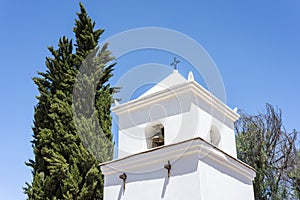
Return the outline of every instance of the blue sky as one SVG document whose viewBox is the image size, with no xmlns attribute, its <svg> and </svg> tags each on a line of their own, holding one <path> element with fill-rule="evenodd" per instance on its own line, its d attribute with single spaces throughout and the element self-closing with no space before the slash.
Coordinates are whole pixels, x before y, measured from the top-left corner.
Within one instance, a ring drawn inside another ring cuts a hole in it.
<svg viewBox="0 0 300 200">
<path fill-rule="evenodd" d="M 206 49 L 218 67 L 223 79 L 227 96 L 227 104 L 231 107 L 241 108 L 250 113 L 255 113 L 263 110 L 265 103 L 269 103 L 282 109 L 285 127 L 289 131 L 294 129 L 300 130 L 299 117 L 300 109 L 299 105 L 300 69 L 300 4 L 299 0 L 261 1 L 174 1 L 165 0 L 139 1 L 135 0 L 121 1 L 113 0 L 109 1 L 83 1 L 88 13 L 97 23 L 96 27 L 106 29 L 102 39 L 106 39 L 115 34 L 129 29 L 143 27 L 162 27 L 172 29 L 183 33 L 194 39 Z M 45 0 L 41 1 L 1 0 L 0 41 L 1 70 L 0 79 L 0 108 L 1 112 L 0 119 L 1 147 L 0 145 L 1 165 L 0 199 L 25 199 L 22 189 L 26 181 L 31 179 L 30 169 L 23 163 L 33 156 L 30 141 L 32 137 L 33 108 L 36 103 L 37 88 L 30 79 L 36 75 L 36 71 L 45 71 L 44 62 L 48 55 L 47 46 L 56 45 L 59 37 L 65 35 L 73 39 L 72 28 L 76 17 L 75 13 L 79 11 L 78 1 Z M 130 54 L 121 58 L 116 67 L 116 77 L 121 76 L 123 72 L 134 66 L 150 62 L 156 62 L 166 65 L 171 63 L 173 56 L 165 53 L 145 51 Z"/>
</svg>

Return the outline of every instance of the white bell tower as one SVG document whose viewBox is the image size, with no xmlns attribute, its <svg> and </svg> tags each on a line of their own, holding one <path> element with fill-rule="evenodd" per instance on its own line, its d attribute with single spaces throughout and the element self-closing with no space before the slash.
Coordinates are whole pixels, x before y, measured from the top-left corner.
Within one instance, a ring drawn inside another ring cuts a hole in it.
<svg viewBox="0 0 300 200">
<path fill-rule="evenodd" d="M 215 97 L 194 80 L 192 72 L 190 72 L 187 79 L 181 76 L 176 69 L 171 74 L 138 98 L 134 100 L 115 106 L 112 110 L 119 118 L 119 144 L 118 159 L 105 163 L 99 164 L 105 177 L 104 200 L 117 199 L 143 200 L 164 199 L 203 199 L 207 200 L 214 199 L 254 199 L 252 182 L 255 176 L 255 170 L 237 159 L 234 129 L 234 122 L 240 117 L 237 113 Z"/>
</svg>

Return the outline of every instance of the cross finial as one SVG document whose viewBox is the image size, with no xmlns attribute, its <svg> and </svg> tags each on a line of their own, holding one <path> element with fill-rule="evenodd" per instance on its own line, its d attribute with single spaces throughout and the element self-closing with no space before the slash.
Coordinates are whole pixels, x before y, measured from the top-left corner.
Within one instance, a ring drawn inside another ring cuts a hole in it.
<svg viewBox="0 0 300 200">
<path fill-rule="evenodd" d="M 174 61 L 169 65 L 174 66 L 174 70 L 177 70 L 177 66 L 180 61 L 176 59 L 178 58 L 174 57 Z"/>
</svg>

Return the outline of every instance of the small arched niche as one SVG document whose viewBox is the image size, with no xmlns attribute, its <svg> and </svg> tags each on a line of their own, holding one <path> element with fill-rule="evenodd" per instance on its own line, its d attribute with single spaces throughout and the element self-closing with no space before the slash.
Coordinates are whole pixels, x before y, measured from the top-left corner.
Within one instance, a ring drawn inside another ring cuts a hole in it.
<svg viewBox="0 0 300 200">
<path fill-rule="evenodd" d="M 158 121 L 159 122 L 152 122 L 147 125 L 145 130 L 145 134 L 146 138 L 147 146 L 148 149 L 164 145 L 164 127 L 162 123 Z"/>
<path fill-rule="evenodd" d="M 210 144 L 211 143 L 216 146 L 218 146 L 220 143 L 221 138 L 220 131 L 216 128 L 218 127 L 212 126 L 210 130 L 210 138 L 209 136 L 210 140 Z"/>
</svg>

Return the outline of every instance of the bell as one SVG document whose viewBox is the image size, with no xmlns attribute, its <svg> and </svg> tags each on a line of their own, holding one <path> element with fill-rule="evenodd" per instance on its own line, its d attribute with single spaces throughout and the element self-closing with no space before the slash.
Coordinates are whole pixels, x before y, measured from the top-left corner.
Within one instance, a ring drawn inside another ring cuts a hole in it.
<svg viewBox="0 0 300 200">
<path fill-rule="evenodd" d="M 158 129 L 160 130 L 155 134 L 153 135 L 152 140 L 152 146 L 155 147 L 164 145 L 164 138 L 163 127 L 162 129 Z"/>
</svg>

